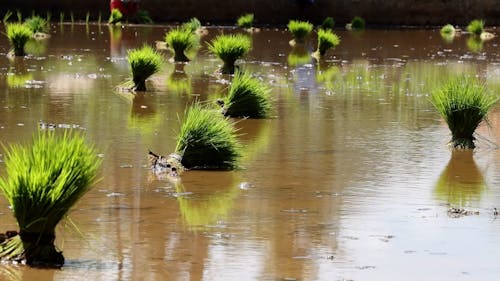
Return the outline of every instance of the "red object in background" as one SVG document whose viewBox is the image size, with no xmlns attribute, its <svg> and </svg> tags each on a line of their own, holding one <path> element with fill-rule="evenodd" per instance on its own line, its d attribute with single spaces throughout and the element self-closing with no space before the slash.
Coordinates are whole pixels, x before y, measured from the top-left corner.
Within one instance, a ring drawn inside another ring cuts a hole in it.
<svg viewBox="0 0 500 281">
<path fill-rule="evenodd" d="M 129 1 L 123 0 L 111 0 L 110 3 L 110 10 L 117 9 L 125 16 L 128 17 L 132 17 L 136 15 L 138 11 L 139 5 L 140 0 L 127 0 Z"/>
</svg>

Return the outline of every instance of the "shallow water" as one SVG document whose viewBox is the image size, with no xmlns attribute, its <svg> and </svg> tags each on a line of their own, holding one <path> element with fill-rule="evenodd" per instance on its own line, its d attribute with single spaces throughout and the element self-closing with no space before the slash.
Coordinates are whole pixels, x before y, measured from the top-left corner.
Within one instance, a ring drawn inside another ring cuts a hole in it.
<svg viewBox="0 0 500 281">
<path fill-rule="evenodd" d="M 56 242 L 64 251 L 67 264 L 60 270 L 41 270 L 0 264 L 0 280 L 82 280 L 82 275 L 87 280 L 498 280 L 500 252 L 492 250 L 500 247 L 500 217 L 494 216 L 494 208 L 500 208 L 500 154 L 495 143 L 499 143 L 500 109 L 497 104 L 490 117 L 490 126 L 480 127 L 476 152 L 452 152 L 445 146 L 450 137 L 447 127 L 427 100 L 430 91 L 454 75 L 464 73 L 476 75 L 487 82 L 489 90 L 500 93 L 500 58 L 497 38 L 474 47 L 465 34 L 447 44 L 435 30 L 368 30 L 362 33 L 338 32 L 343 42 L 317 64 L 307 55 L 315 48 L 311 37 L 307 46 L 291 48 L 288 43 L 291 38 L 285 30 L 268 29 L 252 34 L 253 50 L 240 64 L 245 69 L 251 70 L 271 87 L 274 100 L 273 118 L 265 120 L 241 120 L 237 123 L 245 149 L 241 170 L 230 172 L 188 171 L 177 181 L 152 175 L 147 168 L 147 149 L 166 155 L 175 149 L 175 136 L 186 106 L 195 100 L 209 101 L 224 93 L 229 77 L 214 74 L 220 62 L 207 52 L 205 42 L 191 62 L 183 67 L 168 62 L 162 71 L 148 82 L 149 91 L 135 96 L 117 92 L 115 87 L 128 78 L 126 50 L 162 39 L 167 27 L 128 27 L 109 30 L 107 26 L 53 25 L 45 47 L 33 44 L 37 55 L 10 61 L 3 55 L 9 51 L 6 39 L 0 37 L 0 141 L 7 144 L 28 141 L 37 130 L 39 120 L 82 130 L 91 142 L 95 142 L 103 158 L 102 179 L 71 213 L 71 219 L 59 228 Z M 17 228 L 3 196 L 0 200 L 0 231 Z M 452 207 L 479 211 L 469 216 L 458 216 L 447 211 Z M 221 33 L 237 32 L 232 29 L 210 28 L 204 42 Z M 4 165 L 0 163 L 0 174 L 4 175 Z"/>
</svg>

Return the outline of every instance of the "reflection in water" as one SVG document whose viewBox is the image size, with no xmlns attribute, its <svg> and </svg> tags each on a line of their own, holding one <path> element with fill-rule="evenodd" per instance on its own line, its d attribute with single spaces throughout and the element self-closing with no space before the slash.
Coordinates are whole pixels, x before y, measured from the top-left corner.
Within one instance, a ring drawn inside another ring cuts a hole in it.
<svg viewBox="0 0 500 281">
<path fill-rule="evenodd" d="M 477 206 L 482 194 L 486 187 L 482 173 L 479 169 L 474 160 L 472 150 L 452 150 L 451 157 L 446 167 L 440 176 L 439 180 L 436 185 L 435 190 L 436 195 L 439 199 L 444 200 L 453 206 L 460 207 L 468 207 L 472 205 Z"/>
<path fill-rule="evenodd" d="M 36 39 L 32 38 L 26 43 L 25 47 L 25 51 L 29 54 L 35 56 L 40 56 L 45 55 L 46 51 L 47 51 L 47 47 L 49 40 L 50 39 Z"/>
<path fill-rule="evenodd" d="M 240 135 L 239 139 L 240 139 L 243 145 L 242 160 L 242 164 L 245 165 L 267 151 L 268 149 L 270 138 L 272 120 L 266 119 L 246 119 L 240 121 L 236 123 L 237 130 Z"/>
<path fill-rule="evenodd" d="M 483 45 L 484 43 L 482 39 L 476 36 L 469 36 L 469 37 L 466 42 L 467 48 L 472 52 L 473 52 L 477 53 L 482 51 L 483 49 Z"/>
<path fill-rule="evenodd" d="M 161 122 L 161 116 L 157 110 L 157 98 L 155 94 L 147 93 L 143 92 L 139 93 L 121 92 L 117 93 L 131 104 L 130 114 L 128 120 L 128 124 L 129 128 L 136 130 L 148 135 L 155 132 L 158 128 L 158 126 Z"/>
<path fill-rule="evenodd" d="M 289 54 L 287 59 L 288 63 L 288 65 L 293 66 L 293 67 L 311 63 L 313 59 L 307 45 L 301 44 L 296 44 L 292 50 Z"/>
<path fill-rule="evenodd" d="M 185 94 L 190 96 L 192 92 L 191 78 L 187 74 L 184 69 L 186 63 L 174 63 L 175 67 L 174 71 L 170 75 L 166 83 L 167 87 L 167 90 L 172 92 L 176 94 Z"/>
<path fill-rule="evenodd" d="M 33 73 L 28 71 L 26 61 L 21 59 L 14 59 L 11 63 L 11 68 L 10 66 L 9 71 L 7 74 L 7 81 L 6 81 L 9 88 L 14 88 L 25 87 L 27 81 L 33 80 Z"/>
<path fill-rule="evenodd" d="M 228 214 L 234 203 L 235 198 L 237 197 L 240 191 L 235 173 L 231 172 L 207 172 L 203 173 L 196 172 L 196 176 L 204 179 L 200 182 L 183 183 L 180 181 L 176 183 L 177 200 L 184 223 L 192 230 L 197 230 L 212 226 L 226 219 Z M 213 183 L 217 183 L 217 189 L 212 188 Z"/>
</svg>

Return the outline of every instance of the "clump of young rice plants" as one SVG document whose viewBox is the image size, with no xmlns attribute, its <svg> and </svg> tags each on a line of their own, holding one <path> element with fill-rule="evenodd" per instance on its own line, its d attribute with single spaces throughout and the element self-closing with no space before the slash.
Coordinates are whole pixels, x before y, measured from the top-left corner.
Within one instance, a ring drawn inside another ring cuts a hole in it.
<svg viewBox="0 0 500 281">
<path fill-rule="evenodd" d="M 321 29 L 326 30 L 333 30 L 335 22 L 334 21 L 333 17 L 326 17 L 322 23 L 320 27 Z"/>
<path fill-rule="evenodd" d="M 120 11 L 119 9 L 112 9 L 110 15 L 109 20 L 108 18 L 108 23 L 112 25 L 115 24 L 119 24 L 123 19 L 123 15 Z"/>
<path fill-rule="evenodd" d="M 196 33 L 202 26 L 200 21 L 195 17 L 193 18 L 192 18 L 188 21 L 182 24 L 181 27 L 182 28 L 186 30 L 188 30 L 193 33 Z"/>
<path fill-rule="evenodd" d="M 182 165 L 188 169 L 215 169 L 230 170 L 238 167 L 238 161 L 241 155 L 241 146 L 237 140 L 237 133 L 232 122 L 218 112 L 214 110 L 203 108 L 200 104 L 196 103 L 187 109 L 184 116 L 184 120 L 177 138 L 175 153 L 180 155 Z"/>
<path fill-rule="evenodd" d="M 145 10 L 139 10 L 137 14 L 137 21 L 142 24 L 152 24 L 154 23 L 148 12 Z"/>
<path fill-rule="evenodd" d="M 488 112 L 498 99 L 497 97 L 487 93 L 485 85 L 474 78 L 460 77 L 450 81 L 442 87 L 432 92 L 431 101 L 434 106 L 446 122 L 452 134 L 452 139 L 450 143 L 450 147 L 457 148 L 472 149 L 475 147 L 474 142 L 474 132 L 481 122 L 485 120 Z"/>
<path fill-rule="evenodd" d="M 7 150 L 5 159 L 6 177 L 0 179 L 0 188 L 10 205 L 19 227 L 19 232 L 12 235 L 0 244 L 0 260 L 26 264 L 31 266 L 60 267 L 65 263 L 62 253 L 54 246 L 56 225 L 66 217 L 69 211 L 90 188 L 95 181 L 100 162 L 94 148 L 86 143 L 82 135 L 66 133 L 62 136 L 56 136 L 54 132 L 41 132 L 35 137 L 32 146 L 11 145 Z"/>
<path fill-rule="evenodd" d="M 156 73 L 161 69 L 163 62 L 163 58 L 158 52 L 148 45 L 144 45 L 143 47 L 137 49 L 133 49 L 128 51 L 128 59 L 129 63 L 132 73 L 132 78 L 133 86 L 134 90 L 139 91 L 146 91 L 146 85 L 145 81 L 152 75 Z"/>
<path fill-rule="evenodd" d="M 249 29 L 252 28 L 254 19 L 254 15 L 250 13 L 240 16 L 237 20 L 237 26 L 241 28 Z"/>
<path fill-rule="evenodd" d="M 454 35 L 456 30 L 454 26 L 450 24 L 448 24 L 444 25 L 440 30 L 440 33 L 443 35 Z"/>
<path fill-rule="evenodd" d="M 306 21 L 292 20 L 290 20 L 287 26 L 289 30 L 292 34 L 294 38 L 291 44 L 299 43 L 303 43 L 304 42 L 307 35 L 311 32 L 313 28 L 312 24 Z"/>
<path fill-rule="evenodd" d="M 224 115 L 232 117 L 265 118 L 268 117 L 271 108 L 270 97 L 270 89 L 258 79 L 247 73 L 237 71 L 230 85 L 228 95 L 223 100 L 219 102 L 223 109 Z"/>
<path fill-rule="evenodd" d="M 316 52 L 312 56 L 318 59 L 325 54 L 328 49 L 333 48 L 340 44 L 340 39 L 335 33 L 330 30 L 326 30 L 320 29 L 317 34 L 318 34 L 318 46 Z"/>
<path fill-rule="evenodd" d="M 46 19 L 43 18 L 39 16 L 33 16 L 25 20 L 24 24 L 35 34 L 44 34 L 48 32 L 49 30 L 49 25 Z"/>
<path fill-rule="evenodd" d="M 476 36 L 480 36 L 484 31 L 484 21 L 482 20 L 474 19 L 476 20 L 472 20 L 467 27 L 467 31 Z"/>
<path fill-rule="evenodd" d="M 223 61 L 222 73 L 227 74 L 233 74 L 235 70 L 235 64 L 236 60 L 244 56 L 251 48 L 251 42 L 249 37 L 245 35 L 239 34 L 233 34 L 229 35 L 220 35 L 218 36 L 208 44 L 208 49 Z"/>
<path fill-rule="evenodd" d="M 174 60 L 184 62 L 190 59 L 185 55 L 185 51 L 193 47 L 197 44 L 198 40 L 198 36 L 189 29 L 185 29 L 181 27 L 182 28 L 176 28 L 171 30 L 166 34 L 165 39 L 168 47 L 174 51 Z"/>
<path fill-rule="evenodd" d="M 352 21 L 347 26 L 348 29 L 358 30 L 362 30 L 365 29 L 365 21 L 362 17 L 356 16 L 352 19 Z"/>
<path fill-rule="evenodd" d="M 24 56 L 25 54 L 24 48 L 29 39 L 32 37 L 33 33 L 30 28 L 23 24 L 17 23 L 8 23 L 6 26 L 6 33 L 13 50 L 15 56 Z"/>
</svg>

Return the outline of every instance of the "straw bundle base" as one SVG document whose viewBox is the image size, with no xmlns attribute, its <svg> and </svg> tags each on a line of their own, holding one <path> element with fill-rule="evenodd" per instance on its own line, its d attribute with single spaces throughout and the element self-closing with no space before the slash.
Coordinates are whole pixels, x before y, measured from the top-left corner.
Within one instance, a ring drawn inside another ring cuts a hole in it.
<svg viewBox="0 0 500 281">
<path fill-rule="evenodd" d="M 56 236 L 52 235 L 45 235 L 25 233 L 20 233 L 10 237 L 7 236 L 13 232 L 8 232 L 4 235 L 7 237 L 0 245 L 0 261 L 10 262 L 24 264 L 35 267 L 61 268 L 64 263 L 64 258 L 61 252 L 57 250 L 53 242 Z"/>
</svg>

